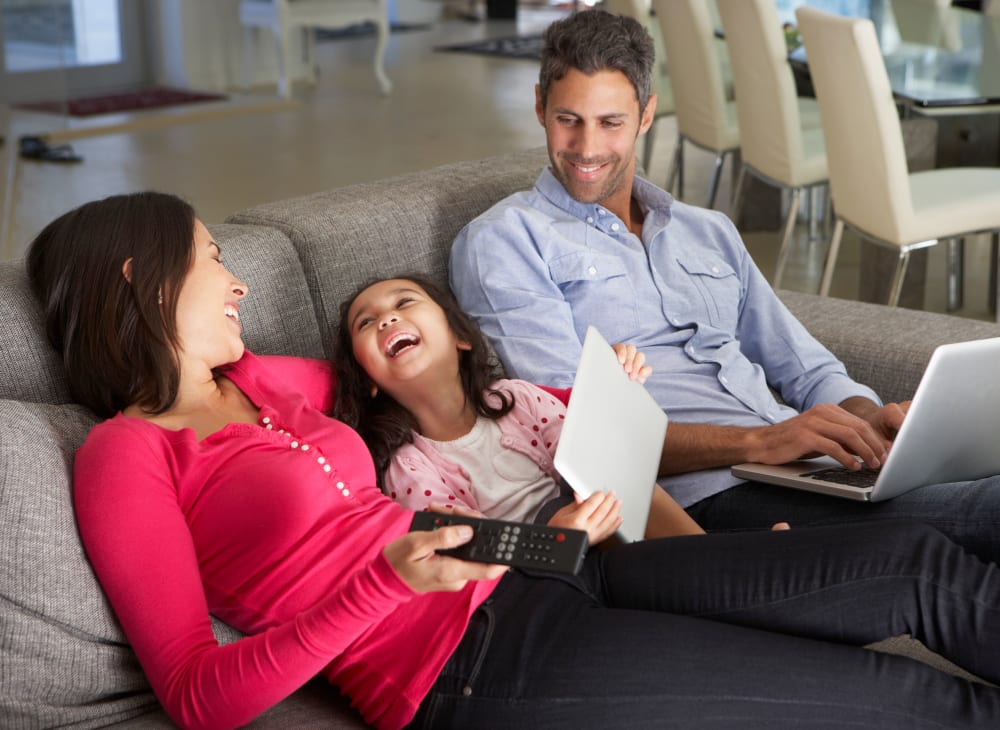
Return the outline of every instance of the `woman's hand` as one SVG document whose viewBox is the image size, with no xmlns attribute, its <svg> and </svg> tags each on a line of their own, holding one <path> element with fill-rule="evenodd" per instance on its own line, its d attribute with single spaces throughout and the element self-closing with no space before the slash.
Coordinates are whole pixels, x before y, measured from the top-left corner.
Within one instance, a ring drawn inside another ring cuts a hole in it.
<svg viewBox="0 0 1000 730">
<path fill-rule="evenodd" d="M 591 546 L 599 543 L 612 536 L 624 521 L 620 514 L 621 502 L 614 493 L 595 492 L 583 501 L 577 494 L 573 503 L 558 510 L 549 521 L 550 526 L 587 531 Z"/>
<path fill-rule="evenodd" d="M 636 380 L 640 383 L 644 383 L 648 377 L 652 372 L 652 367 L 644 364 L 645 358 L 644 354 L 638 350 L 634 345 L 619 343 L 612 345 L 620 364 L 632 380 Z"/>
<path fill-rule="evenodd" d="M 471 562 L 439 554 L 435 551 L 458 546 L 468 542 L 473 537 L 473 529 L 466 525 L 451 525 L 432 531 L 417 531 L 408 533 L 391 542 L 383 549 L 383 553 L 402 580 L 412 589 L 419 593 L 435 591 L 459 591 L 471 580 L 493 580 L 508 570 L 507 566 Z"/>
</svg>

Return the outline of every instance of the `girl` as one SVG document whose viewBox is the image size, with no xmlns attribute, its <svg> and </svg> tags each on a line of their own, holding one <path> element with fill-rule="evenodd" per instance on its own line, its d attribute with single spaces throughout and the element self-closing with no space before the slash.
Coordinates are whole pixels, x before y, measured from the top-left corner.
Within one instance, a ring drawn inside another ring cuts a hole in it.
<svg viewBox="0 0 1000 730">
<path fill-rule="evenodd" d="M 552 464 L 566 405 L 554 394 L 521 380 L 495 380 L 496 366 L 476 322 L 461 311 L 451 293 L 418 274 L 368 284 L 342 305 L 336 366 L 338 378 L 337 416 L 359 430 L 375 457 L 383 492 L 410 509 L 424 510 L 434 503 L 476 511 L 498 519 L 537 521 L 540 512 L 549 525 L 586 530 L 593 545 L 611 536 L 621 523 L 620 502 L 613 493 L 596 493 L 584 500 L 576 499 L 551 514 L 553 501 L 560 497 L 559 477 Z M 646 537 L 702 533 L 701 529 L 663 490 L 655 489 Z M 629 376 L 643 381 L 650 371 L 634 346 L 613 346 Z"/>
</svg>

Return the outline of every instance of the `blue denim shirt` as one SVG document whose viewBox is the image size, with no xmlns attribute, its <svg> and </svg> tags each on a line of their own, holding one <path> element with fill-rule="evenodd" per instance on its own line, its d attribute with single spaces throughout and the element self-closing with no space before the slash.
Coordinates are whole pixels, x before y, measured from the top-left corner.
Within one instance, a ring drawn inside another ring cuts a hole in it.
<svg viewBox="0 0 1000 730">
<path fill-rule="evenodd" d="M 849 378 L 842 364 L 786 310 L 752 260 L 732 222 L 721 213 L 683 204 L 651 183 L 636 177 L 632 193 L 645 215 L 641 239 L 630 232 L 622 220 L 598 204 L 582 204 L 571 198 L 547 168 L 532 190 L 511 195 L 468 224 L 457 236 L 450 257 L 450 283 L 463 309 L 478 320 L 511 376 L 547 385 L 570 387 L 587 326 L 594 325 L 609 342 L 629 342 L 641 349 L 654 372 L 645 385 L 672 421 L 753 427 L 776 423 L 820 403 L 840 403 L 850 396 L 864 396 L 880 404 L 877 394 Z M 724 468 L 664 478 L 660 483 L 685 507 L 740 482 Z"/>
</svg>

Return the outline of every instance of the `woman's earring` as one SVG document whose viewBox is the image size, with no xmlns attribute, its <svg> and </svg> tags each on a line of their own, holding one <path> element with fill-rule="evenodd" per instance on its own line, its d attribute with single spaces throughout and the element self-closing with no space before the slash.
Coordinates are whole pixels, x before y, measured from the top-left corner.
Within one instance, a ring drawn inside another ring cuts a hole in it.
<svg viewBox="0 0 1000 730">
<path fill-rule="evenodd" d="M 163 297 L 162 290 L 158 292 L 158 305 L 162 305 L 164 301 Z"/>
</svg>

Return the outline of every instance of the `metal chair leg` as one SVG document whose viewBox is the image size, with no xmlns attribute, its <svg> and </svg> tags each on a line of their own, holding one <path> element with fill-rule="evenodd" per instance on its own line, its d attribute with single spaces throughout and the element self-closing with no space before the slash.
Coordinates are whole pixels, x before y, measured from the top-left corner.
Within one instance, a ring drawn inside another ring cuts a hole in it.
<svg viewBox="0 0 1000 730">
<path fill-rule="evenodd" d="M 802 190 L 801 188 L 793 188 L 789 211 L 785 223 L 779 250 L 773 284 L 773 288 L 779 288 L 791 246 L 792 234 L 794 230 L 795 223 Z"/>
<path fill-rule="evenodd" d="M 655 117 L 645 135 L 643 148 L 642 163 L 644 171 L 647 176 L 650 174 L 652 159 L 652 153 L 656 135 L 657 119 Z"/>
<path fill-rule="evenodd" d="M 828 251 L 820 286 L 819 294 L 826 297 L 829 293 L 829 290 L 843 232 L 844 224 L 843 220 L 838 217 L 836 220 Z"/>
<path fill-rule="evenodd" d="M 951 312 L 960 309 L 963 305 L 964 257 L 964 238 L 953 238 L 948 240 L 946 245 L 947 263 L 947 310 Z"/>
<path fill-rule="evenodd" d="M 742 206 L 744 194 L 743 190 L 746 178 L 746 166 L 742 164 L 737 178 L 737 182 L 733 194 L 732 208 L 730 217 L 734 224 L 738 226 L 740 217 L 742 212 Z"/>
<path fill-rule="evenodd" d="M 890 290 L 888 305 L 892 307 L 897 307 L 901 293 L 902 287 L 910 257 L 910 252 L 901 250 L 892 282 Z"/>
<path fill-rule="evenodd" d="M 707 208 L 714 209 L 715 202 L 726 154 L 726 152 L 721 152 L 716 155 L 713 173 L 711 180 Z"/>
<path fill-rule="evenodd" d="M 998 265 L 1000 265 L 1000 255 L 998 255 L 998 249 L 1000 249 L 1000 233 L 994 231 L 991 235 L 990 258 L 990 266 L 988 292 L 989 301 L 988 302 L 989 310 L 1000 323 L 1000 301 L 998 301 Z"/>
<path fill-rule="evenodd" d="M 683 148 L 684 138 L 682 135 L 678 135 L 670 171 L 668 175 L 666 190 L 679 199 L 682 199 L 683 187 Z M 679 185 L 675 192 L 675 184 Z"/>
</svg>

